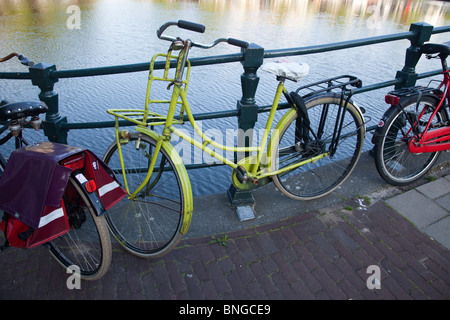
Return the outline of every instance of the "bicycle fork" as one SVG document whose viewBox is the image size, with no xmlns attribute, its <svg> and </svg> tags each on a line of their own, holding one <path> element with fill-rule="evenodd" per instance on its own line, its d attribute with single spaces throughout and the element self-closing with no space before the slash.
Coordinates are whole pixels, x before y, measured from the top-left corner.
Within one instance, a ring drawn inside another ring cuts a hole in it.
<svg viewBox="0 0 450 320">
<path fill-rule="evenodd" d="M 134 147 L 137 150 L 141 150 L 150 163 L 147 168 L 138 168 L 138 170 L 147 170 L 146 176 L 141 184 L 131 193 L 127 177 L 127 173 L 128 171 L 125 166 L 122 150 L 122 144 L 127 143 L 129 140 L 128 133 L 125 131 L 116 131 L 117 147 L 119 155 L 121 169 L 123 173 L 124 185 L 125 189 L 129 195 L 128 199 L 132 200 L 136 199 L 143 188 L 144 188 L 147 195 L 150 191 L 158 181 L 161 175 L 163 169 L 164 155 L 161 161 L 161 165 L 155 178 L 152 183 L 149 183 L 152 174 L 155 168 L 157 157 L 160 151 L 163 142 L 163 138 L 158 139 L 155 148 L 150 148 L 148 151 L 144 149 L 146 148 L 139 137 L 136 141 Z"/>
</svg>

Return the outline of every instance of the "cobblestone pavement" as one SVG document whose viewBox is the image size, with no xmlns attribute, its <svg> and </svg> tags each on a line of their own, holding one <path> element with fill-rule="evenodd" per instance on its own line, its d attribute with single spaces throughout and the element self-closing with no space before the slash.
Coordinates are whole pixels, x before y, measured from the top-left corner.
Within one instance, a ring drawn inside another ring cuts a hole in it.
<svg viewBox="0 0 450 320">
<path fill-rule="evenodd" d="M 431 223 L 424 226 L 416 226 L 410 217 L 406 218 L 391 206 L 403 193 L 384 201 L 374 201 L 369 204 L 368 199 L 351 199 L 336 206 L 302 213 L 281 221 L 216 235 L 182 240 L 177 248 L 162 258 L 155 260 L 147 260 L 135 257 L 118 247 L 114 249 L 111 270 L 101 279 L 94 282 L 83 281 L 80 289 L 69 290 L 65 284 L 69 276 L 56 262 L 44 248 L 21 250 L 12 248 L 0 254 L 0 299 L 138 299 L 191 300 L 304 299 L 322 300 L 373 299 L 450 299 L 450 250 L 442 245 L 445 240 L 436 241 L 425 230 Z M 432 201 L 439 201 L 441 210 L 447 210 L 447 214 L 439 217 L 440 222 L 448 220 L 448 195 L 441 195 Z M 370 281 L 377 276 L 379 269 L 380 281 Z"/>
</svg>

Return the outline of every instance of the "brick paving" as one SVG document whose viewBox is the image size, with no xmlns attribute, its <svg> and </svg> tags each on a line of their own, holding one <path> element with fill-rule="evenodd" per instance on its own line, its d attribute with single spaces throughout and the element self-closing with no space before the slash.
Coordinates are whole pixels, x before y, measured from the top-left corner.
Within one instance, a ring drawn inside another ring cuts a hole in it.
<svg viewBox="0 0 450 320">
<path fill-rule="evenodd" d="M 69 290 L 66 285 L 68 275 L 43 247 L 25 251 L 12 248 L 0 254 L 0 299 L 98 299 L 111 300 L 140 299 L 163 300 L 299 300 L 347 300 L 388 299 L 437 300 L 450 298 L 450 251 L 418 229 L 408 220 L 381 201 L 359 207 L 353 199 L 336 207 L 306 212 L 281 221 L 215 236 L 224 239 L 224 245 L 212 242 L 211 236 L 182 240 L 177 248 L 162 258 L 155 260 L 147 260 L 135 257 L 115 246 L 111 270 L 101 279 L 94 282 L 83 281 L 80 289 Z M 366 282 L 373 273 L 366 273 L 371 264 L 379 267 L 381 272 L 380 289 L 369 289 Z"/>
</svg>

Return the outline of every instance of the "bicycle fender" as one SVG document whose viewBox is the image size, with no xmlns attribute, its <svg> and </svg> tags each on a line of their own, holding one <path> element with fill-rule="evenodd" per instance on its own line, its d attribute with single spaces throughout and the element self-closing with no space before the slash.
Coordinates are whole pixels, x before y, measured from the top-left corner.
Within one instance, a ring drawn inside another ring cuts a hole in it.
<svg viewBox="0 0 450 320">
<path fill-rule="evenodd" d="M 163 140 L 162 143 L 162 148 L 169 154 L 174 166 L 179 173 L 180 181 L 181 186 L 183 190 L 183 202 L 184 206 L 183 209 L 183 213 L 185 216 L 180 231 L 181 234 L 186 234 L 189 228 L 191 222 L 193 211 L 193 199 L 191 186 L 189 177 L 187 171 L 181 158 L 178 153 L 173 147 L 169 141 Z M 163 139 L 162 136 L 153 131 L 148 128 L 142 127 L 136 127 L 135 130 L 152 138 L 156 141 Z"/>
<path fill-rule="evenodd" d="M 401 104 L 405 101 L 400 99 L 400 103 L 396 105 L 390 105 L 390 106 L 385 112 L 382 117 L 379 121 L 373 135 L 371 142 L 375 145 L 376 145 L 381 137 L 381 132 L 385 124 L 385 121 L 390 117 L 391 113 L 396 112 L 404 108 Z M 422 94 L 422 98 L 427 97 L 435 99 L 437 104 L 440 101 L 434 95 L 425 93 L 427 94 Z M 446 109 L 444 104 L 440 107 L 445 109 L 443 110 L 447 111 Z"/>
<path fill-rule="evenodd" d="M 89 199 L 93 208 L 95 212 L 96 216 L 100 216 L 104 215 L 107 211 L 103 206 L 97 193 L 98 192 L 88 192 L 87 188 L 86 187 L 87 180 L 81 172 L 80 172 L 73 174 L 74 180 L 81 188 Z"/>
<path fill-rule="evenodd" d="M 382 137 L 381 132 L 385 124 L 385 123 L 389 109 L 388 110 L 388 111 L 384 113 L 381 119 L 380 119 L 374 132 L 371 140 L 372 144 L 377 145 L 381 137 Z"/>
</svg>

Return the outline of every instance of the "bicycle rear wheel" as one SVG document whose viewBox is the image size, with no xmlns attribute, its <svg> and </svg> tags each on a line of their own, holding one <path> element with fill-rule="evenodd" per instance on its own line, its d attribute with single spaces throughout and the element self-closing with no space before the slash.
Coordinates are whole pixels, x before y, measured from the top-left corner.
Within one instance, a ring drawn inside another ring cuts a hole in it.
<svg viewBox="0 0 450 320">
<path fill-rule="evenodd" d="M 89 280 L 96 280 L 102 277 L 108 270 L 110 266 L 112 257 L 112 251 L 111 242 L 106 222 L 104 216 L 97 216 L 88 197 L 71 176 L 64 195 L 64 203 L 68 218 L 70 227 L 69 232 L 47 243 L 50 251 L 53 256 L 63 267 L 67 268 L 74 265 L 80 269 L 80 275 L 82 279 Z"/>
<path fill-rule="evenodd" d="M 418 114 L 425 108 L 427 109 L 424 115 L 415 127 L 415 131 L 422 132 L 429 120 L 431 114 L 437 105 L 437 99 L 429 96 L 422 96 L 420 105 L 417 107 L 418 96 L 416 95 L 400 99 L 399 106 L 390 107 L 384 116 L 384 124 L 380 131 L 376 133 L 378 137 L 377 143 L 375 145 L 375 163 L 377 170 L 383 179 L 390 184 L 400 186 L 409 184 L 417 180 L 424 175 L 433 165 L 439 156 L 439 152 L 425 153 L 410 153 L 408 147 L 409 140 L 414 137 L 414 133 L 411 127 L 411 121 L 408 121 L 407 117 L 413 117 Z M 438 126 L 447 122 L 448 118 L 444 109 L 440 109 L 432 121 L 432 126 Z"/>
<path fill-rule="evenodd" d="M 162 146 L 158 154 L 153 154 L 157 143 L 155 139 L 141 133 L 135 132 L 130 134 L 129 139 L 121 144 L 121 148 L 125 166 L 127 183 L 131 194 L 143 182 L 147 174 L 149 165 L 153 157 L 157 157 L 155 168 L 148 183 L 134 199 L 126 198 L 109 211 L 106 218 L 109 228 L 116 239 L 126 250 L 139 257 L 152 258 L 161 256 L 173 249 L 181 238 L 183 222 L 187 219 L 185 209 L 185 195 L 190 190 L 184 190 L 180 177 L 182 174 L 174 164 L 169 151 Z M 119 181 L 124 185 L 124 175 L 121 168 L 117 142 L 113 142 L 107 150 L 104 157 L 104 161 L 114 172 Z"/>
<path fill-rule="evenodd" d="M 327 93 L 306 98 L 305 102 L 310 122 L 310 127 L 316 138 L 310 133 L 310 140 L 308 146 L 300 146 L 298 142 L 299 138 L 296 129 L 297 112 L 293 109 L 289 110 L 281 121 L 285 123 L 280 129 L 278 142 L 275 142 L 274 149 L 279 152 L 272 154 L 272 170 L 281 169 L 290 165 L 322 155 L 329 151 L 336 123 L 338 112 L 343 113 L 344 119 L 339 143 L 335 153 L 305 164 L 286 172 L 273 176 L 273 182 L 281 192 L 287 196 L 296 200 L 312 200 L 327 195 L 336 189 L 351 173 L 356 165 L 361 153 L 365 134 L 365 127 L 359 111 L 350 101 L 346 108 L 340 106 L 340 96 L 332 93 Z"/>
</svg>

